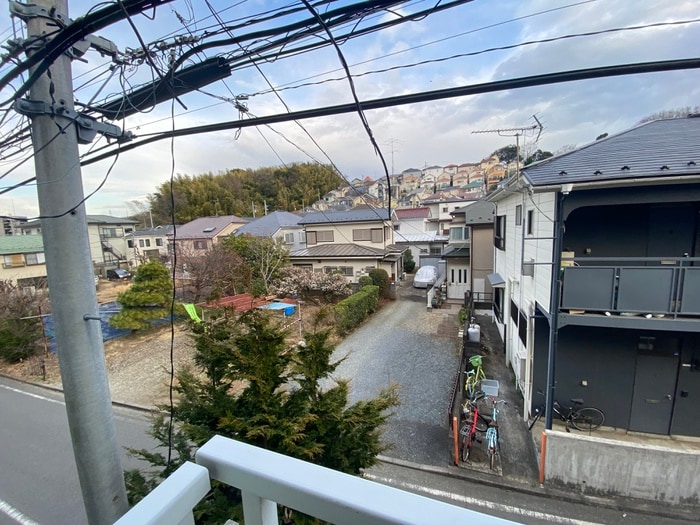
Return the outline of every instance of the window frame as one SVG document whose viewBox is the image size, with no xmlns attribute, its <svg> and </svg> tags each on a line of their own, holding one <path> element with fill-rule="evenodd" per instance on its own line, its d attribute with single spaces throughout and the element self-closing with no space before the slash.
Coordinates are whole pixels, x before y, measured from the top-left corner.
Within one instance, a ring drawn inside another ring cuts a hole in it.
<svg viewBox="0 0 700 525">
<path fill-rule="evenodd" d="M 506 223 L 507 215 L 498 215 L 495 217 L 494 232 L 494 245 L 497 249 L 501 250 L 505 250 L 506 246 Z"/>
</svg>

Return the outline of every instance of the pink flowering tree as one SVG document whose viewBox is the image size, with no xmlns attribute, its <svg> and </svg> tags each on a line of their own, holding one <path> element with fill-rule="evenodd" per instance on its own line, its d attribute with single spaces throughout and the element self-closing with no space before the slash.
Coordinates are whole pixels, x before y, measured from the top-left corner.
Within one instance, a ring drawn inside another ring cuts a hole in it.
<svg viewBox="0 0 700 525">
<path fill-rule="evenodd" d="M 275 282 L 274 289 L 278 295 L 289 296 L 296 296 L 316 302 L 320 299 L 330 302 L 351 295 L 353 291 L 346 277 L 338 273 L 315 272 L 309 269 L 294 267 L 287 267 L 282 270 L 280 278 Z"/>
</svg>

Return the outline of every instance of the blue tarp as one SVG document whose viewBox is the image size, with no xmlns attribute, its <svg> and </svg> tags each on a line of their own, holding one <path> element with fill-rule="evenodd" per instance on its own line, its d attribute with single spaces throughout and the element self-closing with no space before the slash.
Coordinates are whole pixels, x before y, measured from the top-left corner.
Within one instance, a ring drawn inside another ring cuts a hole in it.
<svg viewBox="0 0 700 525">
<path fill-rule="evenodd" d="M 121 310 L 121 305 L 116 302 L 105 303 L 99 306 L 98 313 L 100 317 L 101 328 L 103 337 L 103 342 L 130 334 L 132 330 L 124 329 L 117 329 L 109 325 L 109 318 L 117 313 Z M 51 315 L 46 315 L 42 319 L 46 336 L 49 342 L 49 348 L 51 352 L 56 352 L 56 343 L 54 333 L 53 319 Z M 90 323 L 95 321 L 86 321 Z"/>
<path fill-rule="evenodd" d="M 257 308 L 263 309 L 280 310 L 284 310 L 284 315 L 288 316 L 293 314 L 295 310 L 295 305 L 281 302 L 273 302 L 259 307 Z"/>
</svg>

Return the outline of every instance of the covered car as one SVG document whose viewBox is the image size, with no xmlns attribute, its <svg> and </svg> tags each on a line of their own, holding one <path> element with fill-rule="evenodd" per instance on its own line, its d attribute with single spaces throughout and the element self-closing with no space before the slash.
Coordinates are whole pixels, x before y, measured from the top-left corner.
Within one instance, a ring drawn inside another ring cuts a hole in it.
<svg viewBox="0 0 700 525">
<path fill-rule="evenodd" d="M 126 280 L 131 278 L 131 273 L 126 270 L 117 268 L 118 269 L 111 269 L 106 272 L 107 279 L 112 280 Z"/>
<path fill-rule="evenodd" d="M 438 271 L 436 267 L 432 266 L 422 266 L 416 273 L 413 282 L 413 287 L 418 288 L 428 288 L 433 286 L 438 277 Z"/>
</svg>

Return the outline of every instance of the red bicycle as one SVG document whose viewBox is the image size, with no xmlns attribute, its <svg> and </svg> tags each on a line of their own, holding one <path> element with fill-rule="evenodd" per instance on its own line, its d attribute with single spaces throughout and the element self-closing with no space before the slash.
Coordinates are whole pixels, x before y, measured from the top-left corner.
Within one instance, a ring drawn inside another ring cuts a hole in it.
<svg viewBox="0 0 700 525">
<path fill-rule="evenodd" d="M 486 396 L 483 392 L 477 392 L 472 400 L 467 400 L 462 407 L 463 424 L 460 427 L 461 442 L 460 444 L 462 461 L 467 461 L 471 454 L 472 447 L 475 442 L 480 442 L 477 438 L 477 431 L 484 432 L 488 429 L 488 423 L 480 413 L 476 402 Z"/>
</svg>

